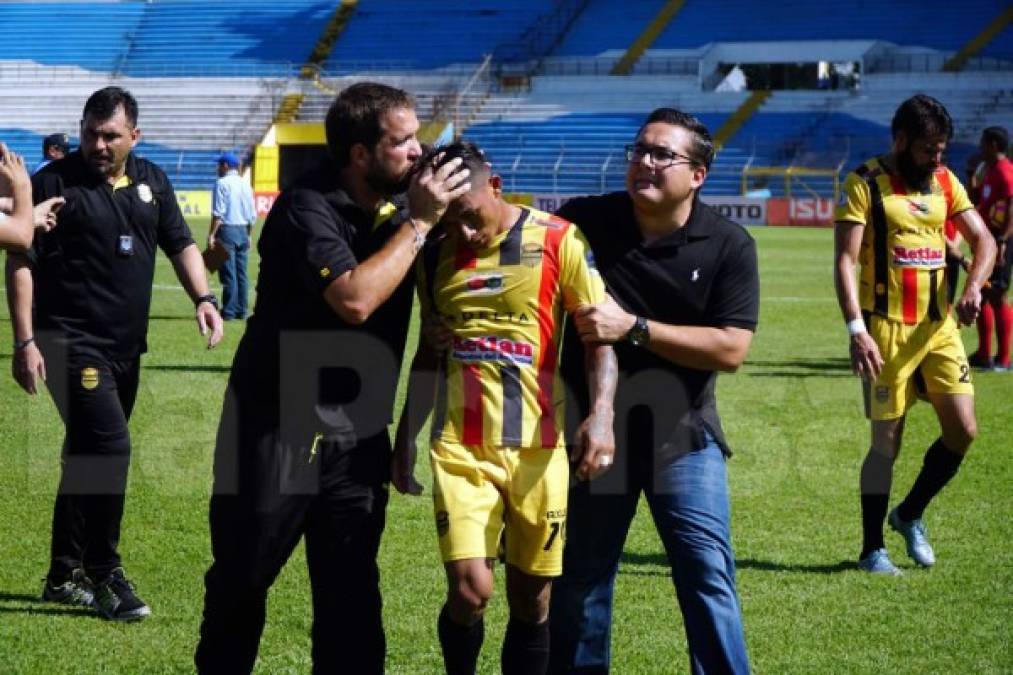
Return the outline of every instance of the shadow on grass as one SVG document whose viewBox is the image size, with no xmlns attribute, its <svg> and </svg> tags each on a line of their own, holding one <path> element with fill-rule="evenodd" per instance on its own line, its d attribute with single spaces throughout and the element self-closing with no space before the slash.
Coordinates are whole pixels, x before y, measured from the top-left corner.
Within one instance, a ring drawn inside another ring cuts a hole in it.
<svg viewBox="0 0 1013 675">
<path fill-rule="evenodd" d="M 794 377 L 798 378 L 815 377 L 852 377 L 850 359 L 837 357 L 831 358 L 747 361 L 746 366 L 760 369 L 755 372 L 747 372 L 747 375 L 754 377 Z"/>
<path fill-rule="evenodd" d="M 736 561 L 736 569 L 750 569 L 764 571 L 787 572 L 797 572 L 813 574 L 835 574 L 856 569 L 856 564 L 854 560 L 843 560 L 835 564 L 816 565 L 784 563 L 777 563 L 769 561 L 750 559 L 740 559 Z"/>
<path fill-rule="evenodd" d="M 19 613 L 33 615 L 70 616 L 91 619 L 101 619 L 97 613 L 84 607 L 57 606 L 52 603 L 44 602 L 36 595 L 9 593 L 0 592 L 0 603 L 13 602 L 20 603 L 29 603 L 29 606 L 7 606 L 0 604 L 0 614 Z"/>
<path fill-rule="evenodd" d="M 835 564 L 818 564 L 812 565 L 804 564 L 782 563 L 748 558 L 736 559 L 736 569 L 742 569 L 777 572 L 787 572 L 829 575 L 856 569 L 855 561 L 850 560 L 843 560 Z M 642 576 L 657 576 L 666 577 L 670 576 L 668 559 L 666 555 L 662 553 L 643 554 L 630 552 L 624 552 L 620 559 L 621 573 Z M 662 569 L 636 569 L 637 566 L 643 567 L 654 566 Z"/>
<path fill-rule="evenodd" d="M 231 365 L 207 365 L 175 364 L 161 364 L 159 365 L 143 365 L 142 370 L 166 371 L 177 372 L 203 372 L 226 373 L 231 370 Z"/>
</svg>

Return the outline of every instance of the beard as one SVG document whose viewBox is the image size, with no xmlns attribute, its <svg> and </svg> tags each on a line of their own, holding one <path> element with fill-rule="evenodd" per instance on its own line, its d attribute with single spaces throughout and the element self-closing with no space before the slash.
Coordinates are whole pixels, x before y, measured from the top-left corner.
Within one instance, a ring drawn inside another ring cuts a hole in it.
<svg viewBox="0 0 1013 675">
<path fill-rule="evenodd" d="M 365 176 L 365 180 L 371 189 L 378 194 L 388 196 L 398 194 L 406 191 L 409 185 L 411 172 L 406 170 L 402 175 L 393 174 L 385 170 L 379 163 L 374 162 Z"/>
<path fill-rule="evenodd" d="M 921 166 L 916 163 L 909 147 L 898 154 L 897 160 L 898 166 L 898 170 L 904 180 L 908 185 L 921 191 L 925 191 L 928 187 L 930 179 L 936 169 L 936 165 Z"/>
</svg>

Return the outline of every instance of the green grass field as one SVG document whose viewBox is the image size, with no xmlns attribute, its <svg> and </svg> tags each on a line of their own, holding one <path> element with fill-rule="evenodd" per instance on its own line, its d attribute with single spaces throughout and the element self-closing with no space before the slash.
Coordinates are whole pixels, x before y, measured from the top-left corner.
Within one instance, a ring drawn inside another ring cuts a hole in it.
<svg viewBox="0 0 1013 675">
<path fill-rule="evenodd" d="M 860 544 L 857 480 L 868 437 L 858 383 L 848 372 L 846 333 L 834 301 L 831 276 L 832 239 L 830 230 L 753 228 L 759 243 L 762 297 L 760 326 L 745 368 L 719 380 L 719 405 L 735 455 L 730 464 L 734 538 L 747 639 L 754 668 L 759 673 L 996 673 L 1013 671 L 1009 621 L 1013 613 L 1013 526 L 1008 519 L 1013 470 L 1009 454 L 1013 375 L 975 374 L 980 435 L 960 473 L 926 514 L 939 563 L 929 572 L 913 568 L 897 535 L 887 532 L 888 547 L 907 573 L 901 579 L 872 578 L 853 569 Z M 206 517 L 213 441 L 229 365 L 242 327 L 233 322 L 222 346 L 206 352 L 192 322 L 192 309 L 163 257 L 157 267 L 150 335 L 132 429 L 134 452 L 121 550 L 129 573 L 154 615 L 139 625 L 115 625 L 85 611 L 40 603 L 37 599 L 47 566 L 51 507 L 57 479 L 62 426 L 48 396 L 29 399 L 6 374 L 0 386 L 0 672 L 125 673 L 190 671 L 202 604 L 202 577 L 210 558 Z M 437 673 L 442 667 L 434 624 L 444 591 L 429 499 L 391 498 L 381 562 L 389 650 L 387 668 L 390 673 Z M 618 581 L 614 631 L 614 673 L 686 673 L 685 639 L 662 549 L 646 511 L 640 512 L 628 541 Z M 300 547 L 273 588 L 257 668 L 260 673 L 309 672 L 310 607 L 307 575 Z M 921 403 L 912 411 L 895 477 L 895 503 L 910 485 L 937 430 L 930 407 Z M 506 596 L 499 592 L 489 615 L 480 672 L 497 672 Z M 0 351 L 9 363 L 10 326 L 5 317 L 0 332 Z M 973 347 L 973 329 L 963 334 Z"/>
</svg>

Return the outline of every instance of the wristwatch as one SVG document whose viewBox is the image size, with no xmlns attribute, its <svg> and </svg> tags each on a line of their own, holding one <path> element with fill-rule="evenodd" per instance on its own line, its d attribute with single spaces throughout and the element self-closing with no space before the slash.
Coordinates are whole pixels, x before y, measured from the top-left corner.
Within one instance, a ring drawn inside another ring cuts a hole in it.
<svg viewBox="0 0 1013 675">
<path fill-rule="evenodd" d="M 649 333 L 647 319 L 638 315 L 632 328 L 627 332 L 626 339 L 633 345 L 639 347 L 646 345 L 650 338 Z"/>
<path fill-rule="evenodd" d="M 214 293 L 210 293 L 201 296 L 196 299 L 195 303 L 195 307 L 201 304 L 206 302 L 212 305 L 217 312 L 220 308 L 220 305 L 217 297 Z"/>
</svg>

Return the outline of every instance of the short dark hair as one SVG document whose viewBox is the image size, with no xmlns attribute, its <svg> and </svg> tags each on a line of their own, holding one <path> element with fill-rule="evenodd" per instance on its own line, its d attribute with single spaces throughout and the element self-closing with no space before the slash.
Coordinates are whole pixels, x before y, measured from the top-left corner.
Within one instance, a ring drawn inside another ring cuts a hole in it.
<svg viewBox="0 0 1013 675">
<path fill-rule="evenodd" d="M 490 170 L 490 165 L 484 152 L 474 143 L 463 139 L 459 140 L 447 145 L 429 148 L 416 165 L 420 169 L 429 164 L 435 169 L 440 167 L 456 158 L 461 158 L 463 166 L 469 169 L 471 176 L 488 174 Z"/>
<path fill-rule="evenodd" d="M 694 116 L 674 108 L 668 107 L 662 107 L 653 111 L 641 126 L 637 133 L 638 137 L 649 124 L 660 122 L 685 129 L 692 134 L 692 143 L 687 154 L 694 164 L 709 170 L 714 157 L 715 152 L 713 140 L 707 127 Z"/>
<path fill-rule="evenodd" d="M 132 127 L 136 127 L 138 116 L 138 105 L 136 100 L 130 92 L 117 86 L 109 86 L 94 92 L 86 101 L 82 117 L 86 118 L 92 116 L 99 120 L 107 120 L 113 116 L 119 106 L 123 107 L 126 118 Z"/>
<path fill-rule="evenodd" d="M 982 141 L 995 145 L 999 153 L 1006 153 L 1009 145 L 1009 139 L 1007 130 L 1003 127 L 993 126 L 985 128 L 982 132 Z"/>
<path fill-rule="evenodd" d="M 891 123 L 892 136 L 896 138 L 900 131 L 906 132 L 908 143 L 917 138 L 939 135 L 944 135 L 948 141 L 953 137 L 953 125 L 951 117 L 945 107 L 936 99 L 928 95 L 918 94 L 904 101 L 897 109 Z"/>
<path fill-rule="evenodd" d="M 349 164 L 351 147 L 357 143 L 361 143 L 372 150 L 382 137 L 381 118 L 389 110 L 401 108 L 415 109 L 414 99 L 405 91 L 379 83 L 363 82 L 353 85 L 343 90 L 335 99 L 331 105 L 326 116 L 325 127 L 328 150 L 331 157 L 341 168 Z"/>
</svg>

